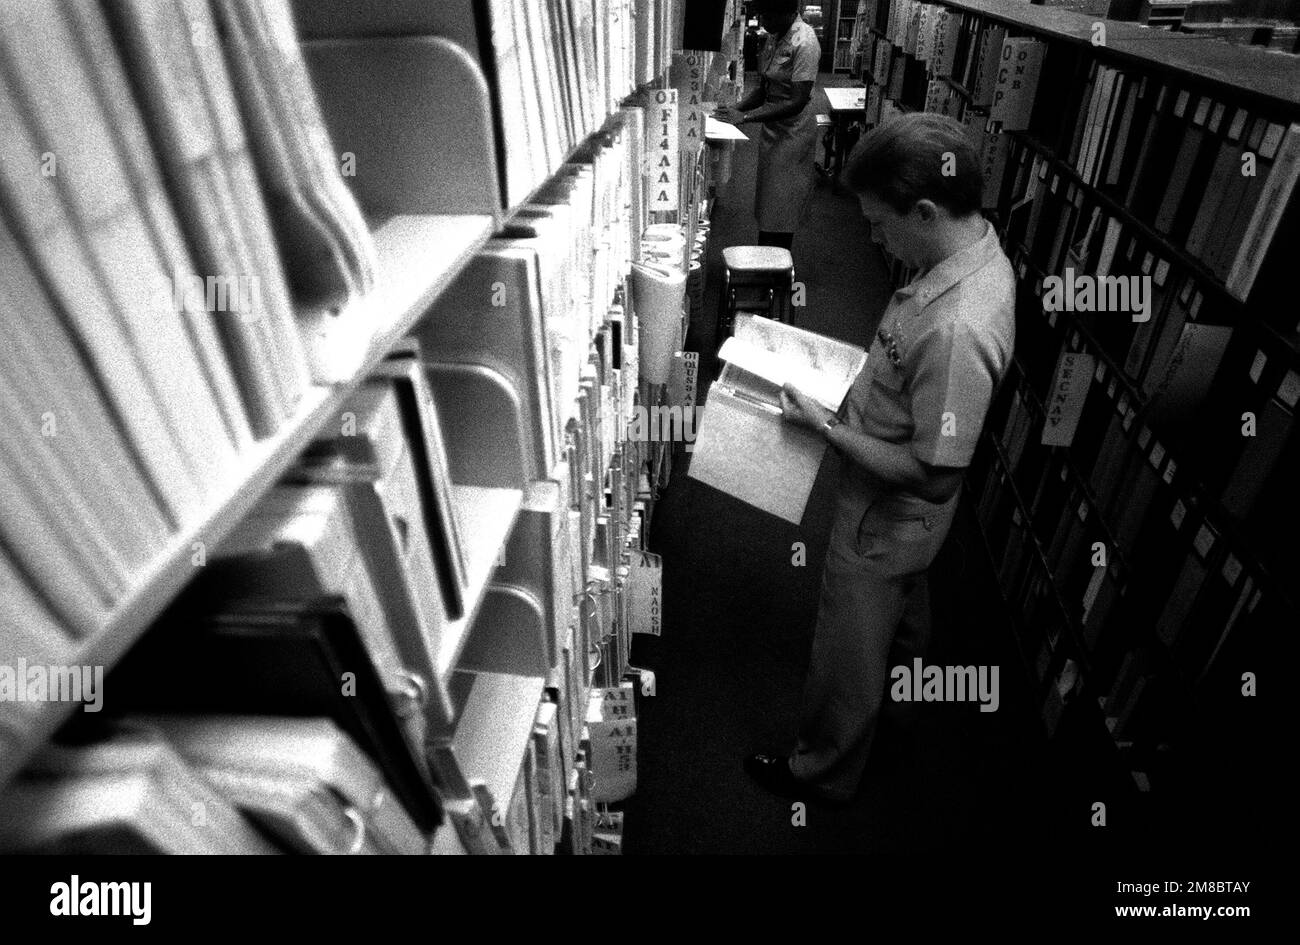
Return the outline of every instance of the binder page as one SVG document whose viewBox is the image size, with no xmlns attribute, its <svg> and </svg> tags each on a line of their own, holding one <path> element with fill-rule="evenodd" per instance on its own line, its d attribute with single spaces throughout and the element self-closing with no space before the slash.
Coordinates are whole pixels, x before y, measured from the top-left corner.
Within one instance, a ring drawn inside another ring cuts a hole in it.
<svg viewBox="0 0 1300 945">
<path fill-rule="evenodd" d="M 740 313 L 736 316 L 734 336 L 725 341 L 719 353 L 721 359 L 779 386 L 789 383 L 808 394 L 828 409 L 837 411 L 866 361 L 866 352 L 861 348 L 769 319 Z"/>
</svg>

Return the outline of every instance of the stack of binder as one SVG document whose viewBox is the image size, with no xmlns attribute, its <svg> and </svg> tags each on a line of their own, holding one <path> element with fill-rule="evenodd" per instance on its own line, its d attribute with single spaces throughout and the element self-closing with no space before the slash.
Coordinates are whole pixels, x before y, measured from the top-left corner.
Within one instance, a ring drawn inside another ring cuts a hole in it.
<svg viewBox="0 0 1300 945">
<path fill-rule="evenodd" d="M 546 5 L 496 0 L 488 3 L 491 47 L 497 66 L 494 76 L 505 155 L 506 204 L 516 208 L 551 175 L 557 172 L 575 147 L 594 131 L 631 91 L 665 73 L 681 32 L 680 5 L 669 0 L 572 0 Z"/>
<path fill-rule="evenodd" d="M 349 613 L 345 597 L 307 597 L 290 601 L 251 596 L 234 600 L 210 583 L 202 582 L 184 596 L 112 673 L 106 685 L 117 694 L 114 711 L 155 716 L 239 716 L 241 724 L 265 724 L 282 733 L 293 729 L 289 723 L 258 723 L 257 718 L 328 720 L 362 752 L 424 836 L 431 835 L 442 819 L 442 804 L 426 757 L 423 710 L 427 702 L 418 680 L 412 679 L 402 692 L 394 691 L 395 674 L 390 668 L 402 663 L 394 641 L 364 636 L 357 624 L 375 615 L 369 612 Z M 318 736 L 305 728 L 305 744 Z M 292 563 L 292 547 L 285 558 Z"/>
<path fill-rule="evenodd" d="M 215 716 L 201 718 L 182 716 L 143 716 L 136 720 L 158 729 L 199 776 L 290 852 L 312 854 L 421 854 L 427 851 L 428 839 L 413 822 L 369 758 L 330 719 Z"/>
<path fill-rule="evenodd" d="M 136 725 L 122 725 L 81 746 L 50 745 L 38 756 L 24 776 L 7 790 L 0 812 L 0 847 L 15 852 L 79 855 L 109 853 L 264 854 L 280 852 L 199 772 L 192 769 L 157 731 Z"/>
<path fill-rule="evenodd" d="M 0 445 L 0 468 L 16 488 L 0 519 L 0 544 L 37 605 L 23 605 L 29 624 L 51 617 L 77 638 L 96 634 L 184 528 L 197 522 L 242 481 L 255 440 L 273 436 L 298 413 L 309 385 L 351 378 L 373 331 L 347 303 L 373 285 L 375 260 L 370 232 L 340 179 L 284 3 L 131 0 L 102 7 L 91 0 L 38 4 L 0 3 L 0 112 L 6 128 L 0 174 L 0 330 L 4 338 L 0 378 L 6 401 L 20 406 L 16 430 Z"/>
</svg>

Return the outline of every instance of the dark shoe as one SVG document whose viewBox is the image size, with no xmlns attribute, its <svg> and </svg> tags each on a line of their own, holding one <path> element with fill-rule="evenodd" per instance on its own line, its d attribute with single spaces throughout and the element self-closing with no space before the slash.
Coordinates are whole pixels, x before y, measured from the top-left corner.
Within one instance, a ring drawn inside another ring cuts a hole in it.
<svg viewBox="0 0 1300 945">
<path fill-rule="evenodd" d="M 743 765 L 745 771 L 761 786 L 770 792 L 782 797 L 797 799 L 810 793 L 807 786 L 795 779 L 790 770 L 787 756 L 774 756 L 758 753 L 745 758 Z"/>
</svg>

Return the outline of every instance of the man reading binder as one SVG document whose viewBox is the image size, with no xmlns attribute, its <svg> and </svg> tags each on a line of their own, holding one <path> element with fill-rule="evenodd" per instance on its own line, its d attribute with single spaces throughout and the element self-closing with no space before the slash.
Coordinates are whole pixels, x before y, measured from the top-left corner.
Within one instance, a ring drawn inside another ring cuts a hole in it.
<svg viewBox="0 0 1300 945">
<path fill-rule="evenodd" d="M 919 275 L 894 294 L 885 311 L 865 364 L 837 415 L 788 385 L 781 396 L 785 420 L 820 431 L 845 459 L 822 583 L 812 655 L 803 693 L 798 741 L 790 756 L 754 755 L 746 759 L 745 769 L 764 786 L 783 795 L 845 801 L 854 795 L 869 755 L 892 667 L 922 654 L 928 634 L 927 571 L 946 537 L 957 505 L 963 470 L 970 462 L 994 390 L 1008 367 L 1014 344 L 1015 276 L 994 230 L 981 213 L 982 177 L 977 157 L 958 122 L 929 112 L 900 116 L 868 133 L 852 154 L 843 178 L 859 197 L 874 240 Z"/>
</svg>

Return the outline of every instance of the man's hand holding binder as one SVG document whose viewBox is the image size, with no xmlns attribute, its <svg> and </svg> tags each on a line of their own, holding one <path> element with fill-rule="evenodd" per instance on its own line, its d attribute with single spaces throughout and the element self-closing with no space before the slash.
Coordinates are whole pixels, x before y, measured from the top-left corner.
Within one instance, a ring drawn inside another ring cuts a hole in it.
<svg viewBox="0 0 1300 945">
<path fill-rule="evenodd" d="M 782 416 L 785 421 L 819 432 L 833 445 L 841 449 L 844 455 L 877 478 L 893 486 L 911 490 L 932 502 L 944 502 L 957 492 L 963 471 L 925 463 L 916 458 L 908 445 L 890 443 L 843 425 L 838 416 L 812 397 L 788 383 L 782 386 L 781 397 Z M 832 432 L 835 428 L 843 431 L 838 438 L 832 438 Z"/>
<path fill-rule="evenodd" d="M 813 398 L 788 382 L 782 387 L 781 396 L 782 415 L 784 420 L 820 432 L 826 432 L 828 424 L 837 419 L 836 414 L 824 407 Z"/>
<path fill-rule="evenodd" d="M 833 409 L 840 406 L 867 359 L 865 350 L 837 340 L 765 318 L 738 313 L 733 336 L 724 342 L 719 355 L 727 364 L 710 389 L 688 476 L 797 525 L 801 520 L 825 452 L 828 429 L 836 424 Z"/>
</svg>

